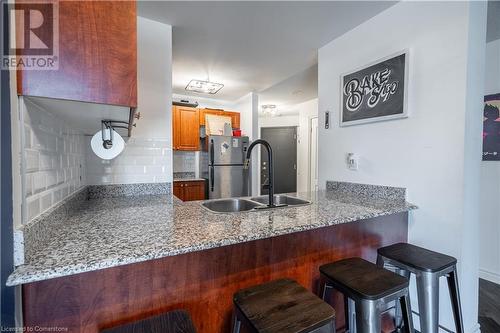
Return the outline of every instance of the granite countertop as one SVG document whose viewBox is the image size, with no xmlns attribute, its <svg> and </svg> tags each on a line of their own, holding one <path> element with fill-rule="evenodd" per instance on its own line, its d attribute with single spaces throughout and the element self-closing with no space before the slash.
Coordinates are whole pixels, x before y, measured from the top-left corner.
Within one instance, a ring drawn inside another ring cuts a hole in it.
<svg viewBox="0 0 500 333">
<path fill-rule="evenodd" d="M 312 201 L 311 205 L 237 213 L 212 213 L 200 206 L 200 202 L 182 202 L 172 199 L 172 195 L 150 195 L 134 197 L 105 198 L 85 200 L 71 211 L 67 221 L 53 232 L 50 242 L 31 255 L 28 262 L 18 267 L 8 279 L 7 285 L 11 286 L 154 259 L 276 236 L 412 210 L 415 206 L 403 200 L 383 200 L 375 198 L 372 200 L 326 191 L 298 193 L 298 197 Z"/>
<path fill-rule="evenodd" d="M 192 178 L 174 178 L 173 181 L 176 182 L 193 181 L 203 181 L 207 180 L 203 178 L 198 178 L 194 177 Z"/>
<path fill-rule="evenodd" d="M 174 172 L 173 176 L 173 180 L 174 182 L 187 181 L 205 181 L 206 179 L 200 177 L 196 177 L 196 176 L 195 172 Z"/>
</svg>

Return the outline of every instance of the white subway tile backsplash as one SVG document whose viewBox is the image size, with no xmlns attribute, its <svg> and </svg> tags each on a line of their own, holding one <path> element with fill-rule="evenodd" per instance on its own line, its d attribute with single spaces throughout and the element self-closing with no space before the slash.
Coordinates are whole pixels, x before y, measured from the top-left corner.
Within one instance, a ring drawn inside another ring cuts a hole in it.
<svg viewBox="0 0 500 333">
<path fill-rule="evenodd" d="M 33 194 L 33 175 L 31 174 L 26 174 L 25 178 L 26 194 L 28 196 Z"/>
<path fill-rule="evenodd" d="M 196 152 L 189 152 L 175 151 L 173 155 L 173 172 L 195 172 L 196 168 L 197 168 L 196 164 L 196 160 L 195 156 Z"/>
<path fill-rule="evenodd" d="M 24 125 L 23 129 L 25 141 L 24 161 L 25 165 L 25 188 L 27 208 L 25 222 L 28 222 L 62 200 L 85 184 L 85 138 L 69 125 L 28 100 L 24 97 L 23 112 Z"/>
<path fill-rule="evenodd" d="M 165 173 L 165 167 L 160 165 L 150 165 L 145 167 L 145 173 L 148 174 L 160 175 L 164 173 Z"/>
<path fill-rule="evenodd" d="M 135 138 L 133 137 L 126 140 L 126 146 L 123 152 L 116 159 L 109 161 L 105 161 L 98 158 L 87 144 L 87 181 L 89 185 L 110 184 L 149 183 L 163 181 L 171 181 L 172 173 L 165 170 L 171 170 L 171 154 L 162 155 L 165 149 L 170 152 L 169 143 L 168 141 L 164 140 Z"/>
<path fill-rule="evenodd" d="M 52 169 L 52 155 L 48 153 L 44 152 L 41 152 L 39 158 L 40 156 L 39 163 L 39 170 L 43 171 Z"/>
<path fill-rule="evenodd" d="M 53 199 L 53 195 L 52 191 L 47 191 L 47 192 L 43 194 L 40 198 L 40 204 L 41 212 L 48 210 L 52 205 L 53 204 L 52 197 Z"/>
<path fill-rule="evenodd" d="M 24 147 L 30 149 L 32 145 L 31 139 L 32 135 L 31 134 L 31 130 L 29 126 L 25 125 L 24 126 Z"/>
<path fill-rule="evenodd" d="M 32 220 L 32 219 L 40 214 L 40 201 L 38 197 L 31 197 L 26 200 L 27 205 L 27 214 L 28 220 Z"/>
<path fill-rule="evenodd" d="M 33 182 L 33 194 L 38 193 L 46 189 L 46 180 L 45 176 L 43 172 L 36 172 L 32 174 Z"/>
<path fill-rule="evenodd" d="M 37 171 L 39 168 L 39 152 L 34 150 L 25 150 L 25 160 L 26 172 L 30 172 Z"/>
</svg>

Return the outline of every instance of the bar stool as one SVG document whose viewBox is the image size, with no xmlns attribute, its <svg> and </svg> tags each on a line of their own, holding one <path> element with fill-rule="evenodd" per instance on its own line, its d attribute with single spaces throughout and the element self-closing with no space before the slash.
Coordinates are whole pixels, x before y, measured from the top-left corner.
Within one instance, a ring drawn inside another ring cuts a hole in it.
<svg viewBox="0 0 500 333">
<path fill-rule="evenodd" d="M 234 294 L 233 302 L 234 304 L 232 333 L 238 333 L 243 324 L 245 331 L 264 333 L 303 333 L 310 332 L 335 333 L 335 311 L 331 306 L 293 280 L 287 279 L 280 279 L 241 290 Z"/>
<path fill-rule="evenodd" d="M 332 288 L 342 293 L 344 297 L 346 320 L 346 332 L 353 333 L 357 332 L 364 333 L 381 333 L 381 315 L 386 309 L 388 304 L 395 301 L 399 301 L 403 312 L 404 323 L 403 332 L 414 333 L 409 298 L 409 280 L 399 275 L 379 267 L 374 264 L 360 258 L 350 258 L 327 264 L 320 267 L 321 279 L 321 295 L 325 301 L 327 289 Z"/>
<path fill-rule="evenodd" d="M 439 325 L 439 278 L 446 275 L 448 284 L 457 333 L 464 333 L 460 301 L 458 280 L 456 266 L 457 260 L 453 257 L 413 245 L 405 243 L 398 243 L 378 249 L 378 254 L 377 263 L 380 267 L 395 268 L 403 275 L 409 278 L 411 273 L 415 274 L 416 280 L 419 309 L 421 331 L 427 333 L 437 333 Z"/>
<path fill-rule="evenodd" d="M 187 312 L 183 310 L 175 310 L 170 312 L 147 318 L 142 320 L 103 330 L 102 333 L 196 333 L 196 330 Z"/>
</svg>

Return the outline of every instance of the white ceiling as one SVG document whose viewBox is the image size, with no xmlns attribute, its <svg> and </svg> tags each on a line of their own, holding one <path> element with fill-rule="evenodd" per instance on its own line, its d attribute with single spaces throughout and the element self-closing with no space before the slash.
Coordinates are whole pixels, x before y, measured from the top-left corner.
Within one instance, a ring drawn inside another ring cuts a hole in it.
<svg viewBox="0 0 500 333">
<path fill-rule="evenodd" d="M 139 16 L 173 25 L 173 93 L 187 94 L 184 88 L 191 79 L 208 79 L 225 84 L 224 88 L 213 97 L 228 100 L 235 100 L 250 92 L 262 92 L 261 101 L 271 101 L 302 102 L 317 96 L 317 49 L 394 4 L 387 1 L 332 1 L 328 2 L 304 1 L 224 1 L 218 2 L 142 1 L 138 3 Z M 208 96 L 202 94 L 190 93 L 195 96 Z"/>
</svg>

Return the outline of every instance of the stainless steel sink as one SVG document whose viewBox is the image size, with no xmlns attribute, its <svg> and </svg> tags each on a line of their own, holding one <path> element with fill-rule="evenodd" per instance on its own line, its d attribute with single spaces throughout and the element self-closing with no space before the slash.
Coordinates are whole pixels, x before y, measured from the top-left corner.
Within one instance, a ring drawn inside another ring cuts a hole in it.
<svg viewBox="0 0 500 333">
<path fill-rule="evenodd" d="M 302 205 L 306 205 L 312 203 L 309 201 L 290 196 L 286 195 L 274 195 L 274 204 L 279 206 L 280 205 L 293 206 Z M 258 202 L 262 204 L 267 205 L 269 202 L 269 196 L 265 195 L 263 196 L 262 196 L 250 198 L 250 200 Z"/>
<path fill-rule="evenodd" d="M 202 203 L 202 206 L 212 211 L 217 212 L 242 212 L 251 210 L 255 208 L 263 205 L 257 202 L 246 199 L 236 198 L 232 198 L 228 199 L 219 199 L 206 201 Z"/>
</svg>

